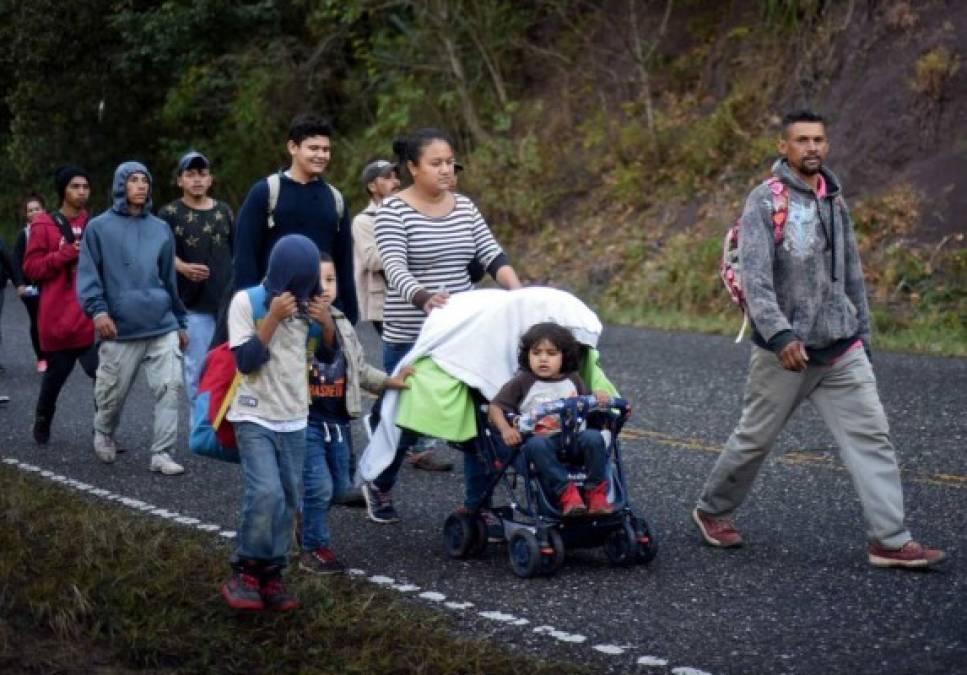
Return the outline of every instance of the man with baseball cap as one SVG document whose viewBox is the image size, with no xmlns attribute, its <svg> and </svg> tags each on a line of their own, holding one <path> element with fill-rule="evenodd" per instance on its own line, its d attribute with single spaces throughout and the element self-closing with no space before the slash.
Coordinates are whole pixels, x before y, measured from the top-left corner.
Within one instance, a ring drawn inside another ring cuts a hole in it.
<svg viewBox="0 0 967 675">
<path fill-rule="evenodd" d="M 208 196 L 213 180 L 209 158 L 193 149 L 182 156 L 177 165 L 176 182 L 183 196 L 160 209 L 158 214 L 171 228 L 175 241 L 175 262 L 179 295 L 187 310 L 188 345 L 184 355 L 183 365 L 185 390 L 190 404 L 194 401 L 201 371 L 215 327 L 219 304 L 232 279 L 233 213 L 228 205 Z"/>
</svg>

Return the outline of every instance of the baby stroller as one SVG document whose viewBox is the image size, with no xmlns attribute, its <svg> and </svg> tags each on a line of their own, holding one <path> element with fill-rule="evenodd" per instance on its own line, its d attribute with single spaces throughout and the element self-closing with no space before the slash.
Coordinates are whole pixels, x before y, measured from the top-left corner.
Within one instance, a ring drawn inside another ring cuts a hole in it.
<svg viewBox="0 0 967 675">
<path fill-rule="evenodd" d="M 446 554 L 452 558 L 463 559 L 481 555 L 486 550 L 489 535 L 487 523 L 480 512 L 487 507 L 499 520 L 507 546 L 509 561 L 513 572 L 522 578 L 553 574 L 563 565 L 567 549 L 602 547 L 611 563 L 620 566 L 649 563 L 657 554 L 657 542 L 645 519 L 633 509 L 625 483 L 619 435 L 629 411 L 628 403 L 620 398 L 612 398 L 606 407 L 599 407 L 595 396 L 578 396 L 542 404 L 538 409 L 517 418 L 518 429 L 524 434 L 533 429 L 533 420 L 548 415 L 559 415 L 564 449 L 573 447 L 577 432 L 586 423 L 601 429 L 607 440 L 611 464 L 609 500 L 613 507 L 613 513 L 564 519 L 554 498 L 549 497 L 529 462 L 525 461 L 520 446 L 511 449 L 504 444 L 498 432 L 488 424 L 486 401 L 477 393 L 475 399 L 479 433 L 472 443 L 465 444 L 463 448 L 475 451 L 489 468 L 490 478 L 486 491 L 472 508 L 451 513 L 445 522 L 443 532 Z M 570 479 L 580 488 L 586 478 L 582 466 L 566 463 L 571 453 L 565 451 L 564 456 Z M 509 504 L 497 507 L 488 506 L 499 485 L 505 486 Z"/>
</svg>

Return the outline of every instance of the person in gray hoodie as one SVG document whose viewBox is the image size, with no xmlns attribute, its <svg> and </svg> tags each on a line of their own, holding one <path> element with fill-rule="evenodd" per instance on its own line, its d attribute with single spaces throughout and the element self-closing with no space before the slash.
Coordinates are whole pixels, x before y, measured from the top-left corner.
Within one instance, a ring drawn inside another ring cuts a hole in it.
<svg viewBox="0 0 967 675">
<path fill-rule="evenodd" d="M 740 546 L 743 542 L 730 517 L 746 498 L 760 467 L 788 419 L 804 399 L 813 402 L 836 441 L 859 496 L 867 526 L 869 563 L 879 567 L 913 568 L 930 566 L 944 559 L 944 552 L 916 543 L 904 524 L 904 506 L 898 465 L 870 360 L 871 325 L 861 263 L 852 224 L 839 179 L 823 165 L 829 149 L 824 118 L 808 110 L 785 115 L 778 147 L 781 157 L 772 167 L 776 181 L 765 182 L 750 193 L 740 222 L 739 261 L 749 317 L 753 326 L 753 346 L 741 418 L 710 474 L 692 516 L 706 544 L 724 548 Z"/>
<path fill-rule="evenodd" d="M 177 292 L 173 236 L 167 224 L 151 214 L 151 176 L 146 167 L 138 162 L 124 162 L 116 170 L 113 183 L 111 208 L 90 221 L 82 237 L 77 276 L 77 294 L 85 313 L 92 318 L 99 341 L 99 361 L 95 390 L 94 450 L 99 459 L 113 463 L 119 450 L 114 436 L 129 388 L 142 366 L 155 401 L 153 438 L 150 470 L 165 475 L 179 475 L 185 470 L 171 458 L 177 441 L 179 395 L 182 385 L 182 351 L 187 344 L 187 314 Z"/>
</svg>

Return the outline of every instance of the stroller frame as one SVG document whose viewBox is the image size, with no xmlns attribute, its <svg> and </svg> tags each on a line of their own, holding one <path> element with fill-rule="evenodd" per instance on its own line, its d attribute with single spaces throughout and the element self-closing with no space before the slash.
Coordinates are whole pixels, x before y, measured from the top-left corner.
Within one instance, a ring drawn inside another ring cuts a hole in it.
<svg viewBox="0 0 967 675">
<path fill-rule="evenodd" d="M 490 473 L 486 489 L 472 507 L 453 512 L 446 519 L 443 530 L 445 551 L 451 558 L 460 559 L 480 556 L 488 545 L 488 526 L 481 513 L 485 508 L 498 517 L 507 545 L 510 565 L 515 574 L 523 578 L 553 574 L 562 566 L 568 549 L 603 547 L 608 558 L 615 565 L 647 564 L 657 555 L 657 542 L 647 522 L 633 507 L 626 487 L 619 435 L 629 409 L 626 400 L 613 398 L 606 410 L 593 410 L 604 422 L 602 429 L 610 433 L 608 444 L 614 512 L 607 514 L 564 518 L 556 505 L 545 492 L 538 477 L 524 459 L 521 445 L 508 449 L 487 418 L 487 403 L 479 393 L 473 392 L 478 433 L 475 439 L 464 444 L 465 451 L 475 451 Z M 575 442 L 577 431 L 595 405 L 594 397 L 580 396 L 560 401 L 560 409 L 551 411 L 559 415 L 565 448 Z M 509 504 L 491 508 L 490 503 L 499 485 L 505 486 Z M 518 479 L 524 480 L 523 500 L 519 499 L 516 488 Z M 575 482 L 581 483 L 586 475 L 571 472 Z"/>
</svg>

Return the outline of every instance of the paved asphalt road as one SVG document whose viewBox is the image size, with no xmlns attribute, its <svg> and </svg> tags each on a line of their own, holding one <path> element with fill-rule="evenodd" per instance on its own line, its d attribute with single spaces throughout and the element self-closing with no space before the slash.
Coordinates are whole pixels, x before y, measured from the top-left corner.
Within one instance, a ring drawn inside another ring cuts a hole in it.
<svg viewBox="0 0 967 675">
<path fill-rule="evenodd" d="M 601 345 L 605 369 L 636 407 L 624 445 L 633 499 L 660 534 L 660 556 L 649 567 L 611 568 L 601 551 L 575 552 L 556 576 L 523 581 L 511 574 L 502 545 L 491 545 L 483 559 L 457 563 L 446 558 L 441 547 L 441 522 L 462 496 L 461 472 L 434 475 L 405 468 L 396 495 L 403 522 L 392 527 L 368 523 L 359 509 L 335 508 L 333 523 L 337 551 L 351 567 L 447 595 L 448 600 L 474 603 L 464 610 L 445 609 L 463 630 L 527 651 L 585 663 L 598 672 L 831 673 L 967 673 L 967 538 L 964 533 L 967 496 L 967 361 L 878 353 L 874 363 L 903 469 L 909 526 L 920 540 L 945 548 L 951 559 L 941 568 L 925 573 L 873 569 L 866 563 L 863 522 L 851 483 L 820 420 L 808 404 L 794 416 L 737 521 L 748 545 L 732 552 L 703 547 L 689 517 L 697 492 L 738 415 L 749 349 L 726 338 L 608 326 Z M 97 462 L 90 447 L 91 388 L 78 368 L 64 390 L 49 446 L 38 449 L 29 434 L 40 377 L 34 371 L 23 308 L 8 289 L 3 317 L 0 391 L 13 399 L 0 413 L 0 456 L 12 457 L 115 492 L 234 529 L 241 497 L 237 467 L 179 453 L 189 472 L 180 478 L 165 478 L 147 471 L 152 405 L 143 381 L 132 390 L 118 439 L 131 450 L 110 467 Z M 544 624 L 587 640 L 569 643 L 533 629 Z M 373 333 L 362 330 L 370 355 L 376 355 Z M 641 666 L 637 660 L 648 655 L 661 666 Z M 498 620 L 511 617 L 529 619 L 524 626 Z"/>
</svg>

